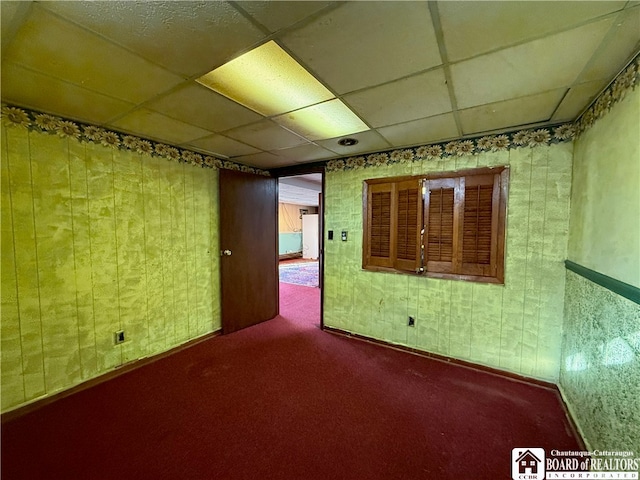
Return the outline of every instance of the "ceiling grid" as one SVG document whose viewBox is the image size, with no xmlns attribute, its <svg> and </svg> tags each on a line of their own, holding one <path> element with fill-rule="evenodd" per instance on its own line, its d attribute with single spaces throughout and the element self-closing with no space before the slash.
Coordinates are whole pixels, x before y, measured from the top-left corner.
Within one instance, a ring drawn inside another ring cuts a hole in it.
<svg viewBox="0 0 640 480">
<path fill-rule="evenodd" d="M 108 2 L 0 2 L 2 29 L 2 102 L 198 152 L 260 169 L 274 168 L 536 127 L 548 126 L 575 120 L 640 49 L 640 3 L 623 1 L 405 2 L 380 1 L 346 2 L 311 1 L 305 2 L 131 2 L 115 0 Z M 279 123 L 198 84 L 195 80 L 216 67 L 273 40 L 366 124 L 369 130 L 349 135 L 359 141 L 355 146 L 340 146 L 338 140 L 296 131 L 295 118 Z"/>
</svg>

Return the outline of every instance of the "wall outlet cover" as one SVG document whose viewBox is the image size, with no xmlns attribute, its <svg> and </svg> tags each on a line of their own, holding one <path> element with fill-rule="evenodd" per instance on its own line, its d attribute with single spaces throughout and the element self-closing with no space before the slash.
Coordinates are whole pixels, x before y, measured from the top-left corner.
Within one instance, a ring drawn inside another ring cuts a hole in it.
<svg viewBox="0 0 640 480">
<path fill-rule="evenodd" d="M 114 333 L 115 344 L 120 344 L 124 342 L 125 340 L 125 334 L 123 330 L 119 331 L 118 331 Z"/>
</svg>

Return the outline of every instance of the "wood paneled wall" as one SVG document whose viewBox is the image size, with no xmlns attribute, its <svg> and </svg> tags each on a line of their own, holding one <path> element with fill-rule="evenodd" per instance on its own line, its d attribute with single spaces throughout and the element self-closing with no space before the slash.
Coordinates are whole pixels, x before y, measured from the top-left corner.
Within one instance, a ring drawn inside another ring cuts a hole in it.
<svg viewBox="0 0 640 480">
<path fill-rule="evenodd" d="M 328 172 L 326 178 L 326 230 L 348 231 L 348 241 L 325 240 L 324 325 L 377 339 L 549 381 L 558 381 L 562 331 L 565 274 L 563 261 L 566 257 L 571 187 L 572 143 L 563 143 L 535 148 L 523 148 L 465 156 L 394 164 L 389 166 Z M 447 172 L 480 167 L 510 165 L 509 195 L 507 209 L 505 282 L 503 286 L 411 275 L 365 271 L 361 269 L 363 220 L 362 209 L 363 181 L 368 179 Z M 408 316 L 415 317 L 415 327 L 408 327 Z"/>
<path fill-rule="evenodd" d="M 2 130 L 2 265 L 2 411 L 10 409 L 90 379 L 129 361 L 159 353 L 219 328 L 218 217 L 218 172 L 117 149 L 14 127 Z M 114 332 L 124 329 L 127 341 L 116 346 Z"/>
</svg>

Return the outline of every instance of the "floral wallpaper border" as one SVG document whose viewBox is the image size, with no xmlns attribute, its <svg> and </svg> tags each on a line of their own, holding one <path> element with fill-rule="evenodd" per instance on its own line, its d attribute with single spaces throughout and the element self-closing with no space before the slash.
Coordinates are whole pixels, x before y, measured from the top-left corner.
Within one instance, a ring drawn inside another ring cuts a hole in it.
<svg viewBox="0 0 640 480">
<path fill-rule="evenodd" d="M 591 105 L 575 122 L 577 135 L 579 135 L 590 128 L 597 120 L 607 114 L 615 104 L 619 102 L 629 93 L 634 90 L 640 83 L 640 54 L 638 54 L 630 63 L 609 85 L 597 98 Z"/>
<path fill-rule="evenodd" d="M 339 171 L 425 160 L 440 160 L 458 156 L 473 155 L 488 151 L 499 151 L 526 147 L 530 148 L 573 140 L 610 111 L 612 107 L 640 84 L 640 53 L 630 63 L 609 85 L 576 121 L 554 126 L 523 130 L 500 134 L 392 150 L 326 161 L 326 171 Z M 205 168 L 221 168 L 269 176 L 267 171 L 160 143 L 64 119 L 51 115 L 3 104 L 1 113 L 3 123 L 8 126 L 23 127 L 27 129 L 60 136 L 74 138 L 80 141 L 98 143 L 108 147 L 132 151 Z"/>
<path fill-rule="evenodd" d="M 17 127 L 48 134 L 57 135 L 63 138 L 72 138 L 82 142 L 90 142 L 121 150 L 130 150 L 135 152 L 204 168 L 213 168 L 234 170 L 266 176 L 271 176 L 268 171 L 251 167 L 227 160 L 223 160 L 184 149 L 179 148 L 130 135 L 116 132 L 95 126 L 67 120 L 51 115 L 13 106 L 3 104 L 1 112 L 3 124 L 8 127 Z"/>
<path fill-rule="evenodd" d="M 533 129 L 495 135 L 490 135 L 472 139 L 458 140 L 390 151 L 374 153 L 364 156 L 358 156 L 342 159 L 330 160 L 327 164 L 327 171 L 337 171 L 396 164 L 424 160 L 442 160 L 452 157 L 476 154 L 487 151 L 501 151 L 524 147 L 533 147 L 572 140 L 576 133 L 574 126 L 571 122 L 554 127 Z"/>
<path fill-rule="evenodd" d="M 365 156 L 357 156 L 327 161 L 327 171 L 338 171 L 425 160 L 441 160 L 462 155 L 474 155 L 487 151 L 497 151 L 528 147 L 532 148 L 572 140 L 587 130 L 600 118 L 607 114 L 615 104 L 620 101 L 640 84 L 640 53 L 610 84 L 576 121 L 553 126 L 534 129 L 528 129 L 496 135 L 490 135 L 469 139 L 444 142 L 408 148 L 373 153 Z"/>
</svg>

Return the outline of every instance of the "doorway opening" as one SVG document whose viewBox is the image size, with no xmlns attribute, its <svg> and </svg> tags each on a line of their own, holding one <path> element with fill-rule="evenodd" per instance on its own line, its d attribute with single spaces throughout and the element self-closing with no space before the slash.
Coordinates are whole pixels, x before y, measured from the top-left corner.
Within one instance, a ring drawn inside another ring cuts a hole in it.
<svg viewBox="0 0 640 480">
<path fill-rule="evenodd" d="M 308 306 L 309 315 L 295 316 L 321 329 L 321 315 L 320 310 L 322 280 L 323 209 L 322 205 L 323 173 L 310 173 L 278 178 L 278 245 L 280 306 L 281 312 L 303 305 Z"/>
</svg>

